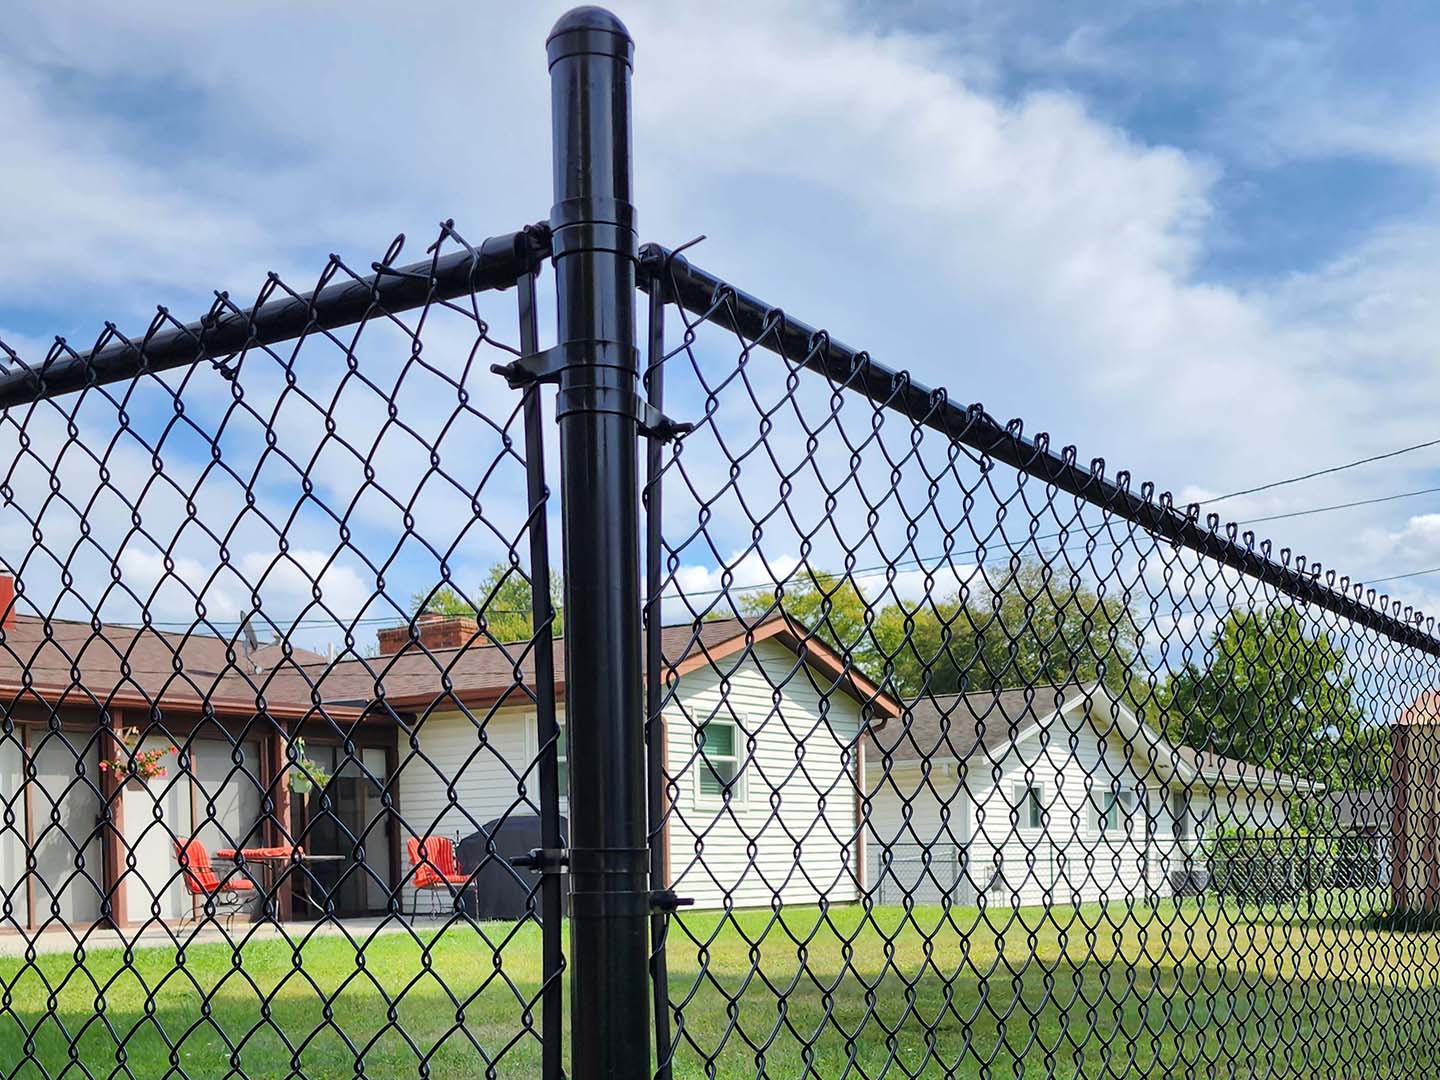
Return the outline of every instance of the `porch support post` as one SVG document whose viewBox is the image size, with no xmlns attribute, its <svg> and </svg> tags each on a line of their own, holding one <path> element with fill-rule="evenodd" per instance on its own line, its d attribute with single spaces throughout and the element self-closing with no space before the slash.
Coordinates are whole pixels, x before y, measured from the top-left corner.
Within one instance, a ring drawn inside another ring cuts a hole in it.
<svg viewBox="0 0 1440 1080">
<path fill-rule="evenodd" d="M 282 720 L 271 718 L 271 729 L 265 738 L 266 747 L 264 755 L 267 765 L 266 792 L 262 812 L 265 816 L 266 846 L 278 846 L 294 842 L 289 781 L 289 764 L 286 751 L 289 735 L 288 725 Z M 290 872 L 282 872 L 276 881 L 274 896 L 275 917 L 281 921 L 288 921 L 292 916 L 293 883 Z"/>
<path fill-rule="evenodd" d="M 99 786 L 102 802 L 100 818 L 102 826 L 102 920 L 115 928 L 129 926 L 125 873 L 128 847 L 125 836 L 124 809 L 124 782 L 114 769 L 101 769 L 99 773 Z M 124 755 L 123 733 L 125 724 L 124 711 L 118 708 L 106 709 L 99 710 L 99 752 L 101 759 L 116 760 Z"/>
</svg>

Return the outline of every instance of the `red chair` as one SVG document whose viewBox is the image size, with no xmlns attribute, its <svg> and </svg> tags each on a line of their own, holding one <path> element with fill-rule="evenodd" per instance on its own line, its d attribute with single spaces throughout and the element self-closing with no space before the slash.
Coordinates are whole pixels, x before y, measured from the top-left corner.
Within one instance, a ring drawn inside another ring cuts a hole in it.
<svg viewBox="0 0 1440 1080">
<path fill-rule="evenodd" d="M 230 874 L 223 881 L 215 873 L 207 850 L 197 838 L 182 842 L 177 839 L 174 843 L 175 854 L 182 871 L 184 883 L 190 896 L 204 898 L 207 908 L 226 920 L 226 930 L 232 929 L 235 917 L 245 910 L 254 888 L 252 880 Z"/>
<path fill-rule="evenodd" d="M 470 876 L 460 872 L 456 859 L 454 843 L 447 838 L 428 836 L 424 838 L 411 837 L 407 841 L 407 852 L 414 874 L 412 883 L 416 891 L 412 907 L 412 917 L 418 916 L 420 890 L 430 890 L 432 897 L 431 915 L 438 917 L 443 913 L 436 890 L 447 890 L 450 894 L 452 909 L 458 892 L 469 884 Z"/>
</svg>

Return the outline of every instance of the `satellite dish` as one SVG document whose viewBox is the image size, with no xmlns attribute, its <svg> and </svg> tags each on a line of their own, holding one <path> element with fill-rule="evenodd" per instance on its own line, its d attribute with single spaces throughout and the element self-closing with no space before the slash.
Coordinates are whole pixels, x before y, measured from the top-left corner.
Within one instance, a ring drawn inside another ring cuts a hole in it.
<svg viewBox="0 0 1440 1080">
<path fill-rule="evenodd" d="M 248 615 L 242 626 L 245 644 L 244 649 L 244 654 L 254 673 L 259 673 L 261 668 L 254 658 L 259 649 L 258 638 L 251 623 L 251 617 Z"/>
</svg>

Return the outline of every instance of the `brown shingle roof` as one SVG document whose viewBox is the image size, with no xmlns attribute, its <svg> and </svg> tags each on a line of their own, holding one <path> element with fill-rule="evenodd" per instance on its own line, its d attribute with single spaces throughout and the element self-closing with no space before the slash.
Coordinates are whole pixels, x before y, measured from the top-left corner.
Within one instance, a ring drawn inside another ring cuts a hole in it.
<svg viewBox="0 0 1440 1080">
<path fill-rule="evenodd" d="M 388 707 L 400 711 L 435 710 L 457 705 L 488 705 L 509 700 L 524 704 L 534 683 L 534 652 L 528 643 L 505 645 L 475 643 L 463 648 L 424 651 L 414 647 L 394 655 L 311 665 L 305 672 L 319 682 L 326 701 L 346 702 L 375 701 L 382 698 Z M 881 718 L 897 714 L 899 705 L 861 675 L 844 669 L 843 662 L 817 640 L 802 642 L 803 628 L 780 615 L 754 620 L 727 618 L 664 627 L 661 631 L 661 649 L 667 668 L 666 674 L 682 675 L 708 665 L 723 673 L 739 661 L 736 654 L 744 648 L 747 636 L 757 640 L 774 636 L 798 652 L 803 647 L 811 666 L 831 675 L 831 685 L 872 706 Z M 565 695 L 564 641 L 556 638 L 553 649 L 557 696 Z"/>
<path fill-rule="evenodd" d="M 282 646 L 269 645 L 259 648 L 252 659 L 267 670 L 254 674 L 240 645 L 206 633 L 178 634 L 149 629 L 106 624 L 99 630 L 84 622 L 15 615 L 11 626 L 0 631 L 0 697 L 7 703 L 43 700 L 52 704 L 92 705 L 96 703 L 144 706 L 155 703 L 195 709 L 206 699 L 219 712 L 255 712 L 258 696 L 263 695 L 267 707 L 279 712 L 309 710 L 314 699 L 296 678 L 305 665 L 325 658 L 307 650 L 293 648 L 287 660 Z M 285 685 L 277 694 L 277 681 Z"/>
<path fill-rule="evenodd" d="M 527 645 L 472 644 L 466 648 L 425 651 L 414 648 L 389 656 L 332 660 L 297 648 L 287 660 L 280 646 L 263 646 L 253 658 L 267 670 L 253 674 L 239 645 L 212 635 L 171 633 L 108 624 L 99 633 L 86 623 L 16 616 L 13 628 L 0 632 L 0 696 L 6 701 L 35 700 L 76 705 L 108 704 L 196 709 L 206 702 L 220 712 L 255 713 L 259 696 L 272 713 L 304 714 L 323 701 L 330 712 L 383 700 L 391 710 L 413 711 L 506 701 L 525 702 L 534 680 L 534 650 Z M 736 663 L 747 638 L 777 637 L 799 651 L 798 626 L 781 616 L 753 621 L 732 618 L 666 627 L 661 632 L 662 653 L 677 675 L 711 664 L 722 673 Z M 874 705 L 880 717 L 893 715 L 899 707 L 865 679 L 851 672 L 821 643 L 812 641 L 803 646 L 812 667 L 831 674 L 833 686 Z M 563 640 L 553 643 L 557 693 L 564 694 Z"/>
</svg>

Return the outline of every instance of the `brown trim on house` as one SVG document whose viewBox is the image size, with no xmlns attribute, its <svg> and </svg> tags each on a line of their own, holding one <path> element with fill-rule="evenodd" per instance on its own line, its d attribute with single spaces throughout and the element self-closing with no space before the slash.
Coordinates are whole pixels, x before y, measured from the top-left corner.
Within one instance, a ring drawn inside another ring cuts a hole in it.
<svg viewBox="0 0 1440 1080">
<path fill-rule="evenodd" d="M 778 636 L 799 656 L 802 650 L 806 661 L 828 675 L 857 702 L 879 714 L 880 720 L 871 725 L 878 729 L 891 719 L 903 714 L 902 704 L 853 668 L 847 669 L 842 657 L 817 637 L 808 637 L 803 627 L 786 616 L 777 616 L 711 646 L 697 645 L 680 663 L 666 667 L 664 671 L 679 677 L 707 667 L 756 643 Z M 516 697 L 512 707 L 533 709 L 535 705 L 529 694 L 534 689 L 513 682 L 500 687 L 491 686 L 470 690 L 460 687 L 443 694 L 438 690 L 385 697 L 385 705 L 390 710 L 428 715 L 453 711 L 458 708 L 506 707 L 507 699 Z M 566 682 L 561 678 L 554 683 L 557 702 L 565 699 Z"/>
<path fill-rule="evenodd" d="M 148 717 L 155 711 L 178 714 L 174 722 L 184 722 L 183 717 L 194 716 L 194 724 L 212 718 L 245 720 L 261 717 L 288 720 L 357 722 L 365 719 L 380 720 L 384 717 L 369 715 L 364 709 L 350 705 L 299 705 L 268 703 L 262 710 L 254 700 L 230 700 L 218 698 L 168 697 L 153 698 L 137 693 L 118 693 L 92 694 L 80 686 L 20 686 L 0 683 L 0 704 L 12 711 L 29 707 L 50 710 L 71 709 L 89 713 L 102 708 L 132 710 L 147 716 L 140 726 L 150 723 Z M 167 726 L 173 722 L 167 718 Z"/>
<path fill-rule="evenodd" d="M 1403 910 L 1410 906 L 1408 843 L 1409 793 L 1409 730 L 1398 725 L 1391 728 L 1392 749 L 1391 772 L 1393 797 L 1394 801 L 1391 825 L 1393 852 L 1391 862 L 1392 907 Z"/>
<path fill-rule="evenodd" d="M 270 803 L 270 811 L 265 817 L 266 846 L 280 846 L 294 841 L 291 819 L 291 802 L 285 742 L 288 737 L 288 729 L 281 721 L 262 736 L 262 759 L 268 763 L 262 812 L 265 813 L 265 803 Z M 290 873 L 281 873 L 276 878 L 274 896 L 276 918 L 287 922 L 291 917 L 293 898 L 293 886 Z"/>
<path fill-rule="evenodd" d="M 846 665 L 841 655 L 787 615 L 776 615 L 767 621 L 708 648 L 700 646 L 679 663 L 666 669 L 679 677 L 709 666 L 754 644 L 772 637 L 781 636 L 787 646 L 814 666 L 825 672 L 861 704 L 870 706 L 883 716 L 880 726 L 887 720 L 902 715 L 903 706 L 861 673 Z"/>
<path fill-rule="evenodd" d="M 124 801 L 124 785 L 113 769 L 100 770 L 99 787 L 102 797 L 102 819 L 106 824 L 102 845 L 102 888 L 111 913 L 107 921 L 117 929 L 129 926 L 127 895 L 127 882 L 124 876 L 128 846 L 125 834 Z M 106 710 L 98 712 L 99 728 L 102 734 L 99 749 L 100 760 L 117 759 L 123 752 L 124 710 L 116 709 L 109 712 L 109 724 L 106 723 Z"/>
<path fill-rule="evenodd" d="M 392 738 L 386 748 L 386 775 L 383 794 L 388 797 L 389 805 L 386 815 L 386 828 L 390 863 L 389 891 L 392 898 L 399 899 L 403 911 L 403 888 L 399 885 L 405 875 L 402 863 L 402 836 L 398 823 L 403 820 L 400 795 L 399 770 L 399 757 L 396 741 Z"/>
<path fill-rule="evenodd" d="M 29 777 L 33 762 L 30 744 L 30 730 L 28 726 L 21 726 L 19 730 L 22 744 L 25 832 L 27 849 L 33 852 L 34 840 L 34 826 L 33 789 L 35 784 Z M 31 930 L 38 929 L 39 924 L 36 918 L 36 874 L 27 870 L 26 879 L 27 903 L 27 928 Z"/>
</svg>

